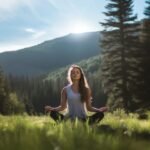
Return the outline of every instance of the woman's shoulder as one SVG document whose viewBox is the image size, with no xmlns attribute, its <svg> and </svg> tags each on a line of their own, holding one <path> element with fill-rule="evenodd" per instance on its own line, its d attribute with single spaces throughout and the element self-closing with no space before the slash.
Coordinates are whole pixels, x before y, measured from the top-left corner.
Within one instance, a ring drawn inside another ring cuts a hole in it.
<svg viewBox="0 0 150 150">
<path fill-rule="evenodd" d="M 64 91 L 68 90 L 71 86 L 71 84 L 67 84 L 69 85 L 64 86 L 62 90 Z"/>
</svg>

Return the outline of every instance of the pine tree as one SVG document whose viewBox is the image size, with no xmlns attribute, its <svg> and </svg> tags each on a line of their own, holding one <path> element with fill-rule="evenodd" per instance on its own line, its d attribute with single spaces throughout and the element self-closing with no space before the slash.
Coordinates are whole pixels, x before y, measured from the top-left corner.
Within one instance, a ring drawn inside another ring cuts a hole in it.
<svg viewBox="0 0 150 150">
<path fill-rule="evenodd" d="M 150 0 L 148 0 L 146 1 L 147 7 L 145 8 L 144 15 L 145 13 L 145 18 L 143 20 L 143 25 L 142 42 L 142 49 L 144 53 L 143 58 L 143 62 L 144 74 L 143 72 L 144 84 L 145 84 L 144 89 L 145 93 L 144 93 L 143 97 L 145 101 L 145 107 L 150 106 L 150 101 L 149 103 L 150 95 Z"/>
<path fill-rule="evenodd" d="M 139 24 L 136 20 L 138 15 L 133 15 L 133 0 L 109 0 L 109 2 L 106 6 L 107 12 L 104 12 L 107 18 L 105 22 L 101 22 L 101 25 L 105 28 L 103 32 L 103 39 L 101 45 L 103 49 L 101 56 L 102 61 L 101 66 L 101 78 L 104 90 L 108 97 L 108 103 L 111 107 L 113 109 L 120 107 L 126 110 L 131 110 L 135 109 L 135 103 L 138 103 L 139 101 L 136 95 L 137 95 L 139 85 L 141 81 L 139 79 L 139 73 L 142 69 L 138 67 L 140 61 L 139 42 Z"/>
<path fill-rule="evenodd" d="M 6 83 L 2 69 L 0 67 L 0 112 L 1 114 L 5 114 L 6 110 L 5 109 L 5 105 L 8 100 L 8 95 L 9 95 Z"/>
<path fill-rule="evenodd" d="M 147 19 L 150 19 L 150 0 L 146 0 L 147 7 L 145 8 L 145 12 L 144 13 Z"/>
</svg>

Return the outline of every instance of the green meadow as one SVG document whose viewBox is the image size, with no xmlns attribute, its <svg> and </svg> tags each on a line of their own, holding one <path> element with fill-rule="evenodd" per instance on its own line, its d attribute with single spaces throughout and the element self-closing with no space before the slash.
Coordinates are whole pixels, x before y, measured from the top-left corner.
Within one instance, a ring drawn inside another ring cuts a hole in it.
<svg viewBox="0 0 150 150">
<path fill-rule="evenodd" d="M 100 123 L 90 126 L 86 123 L 82 123 L 77 120 L 73 122 L 68 121 L 59 123 L 54 122 L 48 115 L 42 116 L 30 116 L 26 115 L 18 116 L 0 116 L 0 150 L 61 150 L 101 150 L 99 149 L 108 150 L 150 150 L 150 113 L 147 113 L 147 118 L 142 120 L 138 119 L 138 114 L 125 114 L 122 110 L 111 113 L 106 113 L 104 119 Z"/>
</svg>

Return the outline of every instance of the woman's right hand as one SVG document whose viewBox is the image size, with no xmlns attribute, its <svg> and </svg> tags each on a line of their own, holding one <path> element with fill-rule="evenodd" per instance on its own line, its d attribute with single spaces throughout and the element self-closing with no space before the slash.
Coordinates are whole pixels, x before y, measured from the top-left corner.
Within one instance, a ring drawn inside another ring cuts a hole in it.
<svg viewBox="0 0 150 150">
<path fill-rule="evenodd" d="M 53 110 L 53 107 L 49 106 L 45 106 L 45 112 L 49 112 Z"/>
</svg>

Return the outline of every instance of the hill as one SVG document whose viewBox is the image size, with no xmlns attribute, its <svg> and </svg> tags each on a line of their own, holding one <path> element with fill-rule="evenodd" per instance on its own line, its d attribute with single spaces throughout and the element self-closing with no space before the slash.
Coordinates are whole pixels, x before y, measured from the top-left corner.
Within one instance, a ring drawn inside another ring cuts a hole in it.
<svg viewBox="0 0 150 150">
<path fill-rule="evenodd" d="M 3 68 L 4 72 L 13 74 L 14 75 L 25 75 L 34 76 L 53 71 L 61 67 L 63 67 L 69 64 L 75 63 L 88 58 L 98 55 L 100 52 L 99 44 L 100 34 L 99 32 L 87 32 L 89 33 L 74 34 L 70 34 L 63 37 L 60 37 L 52 40 L 46 41 L 38 45 L 32 47 L 26 48 L 20 50 L 8 52 L 0 53 L 0 64 Z"/>
<path fill-rule="evenodd" d="M 76 64 L 83 68 L 84 72 L 85 72 L 86 76 L 96 76 L 94 77 L 99 76 L 100 78 L 100 56 L 98 55 L 99 56 L 94 56 L 87 59 L 81 61 L 77 63 Z M 61 79 L 63 81 L 67 80 L 65 79 L 67 74 L 67 70 L 69 69 L 70 65 L 67 65 L 67 66 L 60 68 L 52 72 L 48 73 L 45 79 L 46 80 L 55 80 L 57 81 Z"/>
</svg>

